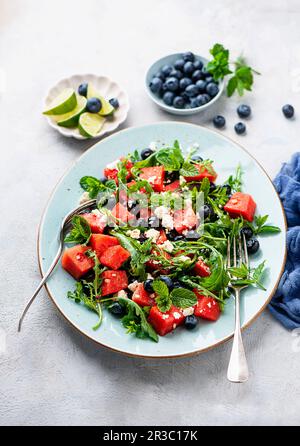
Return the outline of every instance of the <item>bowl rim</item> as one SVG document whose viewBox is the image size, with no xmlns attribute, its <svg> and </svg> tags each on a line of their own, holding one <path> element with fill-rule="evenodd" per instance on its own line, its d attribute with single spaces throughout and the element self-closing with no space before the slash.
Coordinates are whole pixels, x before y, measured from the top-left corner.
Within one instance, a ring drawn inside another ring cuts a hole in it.
<svg viewBox="0 0 300 446">
<path fill-rule="evenodd" d="M 153 93 L 151 91 L 148 84 L 148 80 L 149 74 L 154 65 L 160 62 L 163 64 L 164 60 L 170 57 L 179 57 L 184 53 L 172 53 L 162 57 L 153 62 L 150 66 L 146 71 L 144 78 L 145 82 L 145 87 L 147 94 L 154 103 L 162 109 L 173 114 L 175 112 L 179 115 L 190 115 L 195 114 L 204 110 L 208 108 L 220 98 L 224 91 L 225 84 L 224 79 L 219 81 L 219 90 L 218 94 L 214 97 L 207 103 L 201 106 L 193 108 L 188 108 L 178 109 L 172 106 L 168 106 Z M 208 60 L 206 57 L 198 54 L 194 54 L 196 58 L 200 59 L 206 63 Z"/>
<path fill-rule="evenodd" d="M 72 132 L 65 133 L 64 127 L 59 126 L 52 120 L 50 115 L 43 115 L 46 119 L 49 126 L 56 130 L 62 135 L 66 137 L 70 137 L 79 140 L 97 140 L 105 135 L 109 134 L 113 132 L 119 128 L 127 119 L 130 108 L 129 96 L 125 90 L 120 83 L 107 76 L 103 74 L 99 75 L 94 73 L 77 73 L 70 75 L 60 79 L 54 84 L 49 88 L 46 94 L 44 94 L 42 107 L 42 111 L 49 100 L 50 93 L 60 84 L 70 80 L 76 77 L 80 77 L 84 78 L 89 77 L 104 79 L 108 80 L 111 83 L 116 85 L 125 96 L 125 103 L 123 106 L 124 114 L 124 118 L 121 119 L 120 122 L 116 122 L 114 127 L 112 129 L 104 131 L 102 134 L 100 130 L 100 134 L 89 138 L 79 134 Z M 77 91 L 74 92 L 77 94 Z"/>
<path fill-rule="evenodd" d="M 83 331 L 74 323 L 69 318 L 60 308 L 52 294 L 46 281 L 44 286 L 50 299 L 58 311 L 63 317 L 75 330 L 98 346 L 106 348 L 106 349 L 123 355 L 127 357 L 162 360 L 166 359 L 187 358 L 192 357 L 211 350 L 225 343 L 233 338 L 233 332 L 207 347 L 201 348 L 192 352 L 159 356 L 153 355 L 148 355 L 136 353 L 129 353 L 114 347 L 109 346 L 93 338 Z M 122 133 L 132 131 L 137 128 L 159 125 L 170 125 L 183 124 L 187 126 L 203 128 L 222 137 L 232 143 L 238 146 L 242 151 L 246 152 L 249 156 L 258 166 L 264 173 L 271 184 L 278 198 L 283 218 L 285 242 L 287 235 L 287 222 L 283 205 L 273 183 L 271 178 L 265 169 L 257 159 L 242 145 L 230 137 L 226 136 L 221 132 L 203 125 L 190 123 L 177 120 L 173 121 L 158 121 L 138 126 L 133 126 L 120 130 L 116 133 Z M 37 250 L 38 265 L 41 277 L 43 277 L 45 271 L 43 270 L 40 240 L 40 237 L 46 214 L 52 199 L 58 187 L 71 170 L 72 170 L 79 160 L 83 158 L 88 151 L 85 151 L 71 163 L 57 182 L 48 197 L 37 228 L 36 250 Z M 242 332 L 252 325 L 264 311 L 270 302 L 277 288 L 285 267 L 287 256 L 287 248 L 285 244 L 284 254 L 279 274 L 273 288 L 263 304 L 250 320 L 241 327 Z M 92 148 L 100 142 L 96 141 L 90 148 Z M 113 138 L 116 134 L 106 137 Z"/>
</svg>

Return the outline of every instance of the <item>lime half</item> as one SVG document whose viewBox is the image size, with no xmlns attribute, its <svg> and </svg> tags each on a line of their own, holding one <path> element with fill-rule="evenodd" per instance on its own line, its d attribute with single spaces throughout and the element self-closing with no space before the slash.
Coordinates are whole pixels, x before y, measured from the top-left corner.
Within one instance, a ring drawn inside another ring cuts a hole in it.
<svg viewBox="0 0 300 446">
<path fill-rule="evenodd" d="M 56 115 L 51 117 L 59 126 L 68 127 L 74 127 L 78 125 L 79 116 L 84 112 L 86 105 L 87 100 L 86 98 L 82 96 L 78 96 L 77 99 L 77 104 L 74 109 L 67 113 L 60 115 Z"/>
<path fill-rule="evenodd" d="M 89 83 L 88 86 L 87 97 L 88 99 L 94 97 L 98 98 L 101 102 L 102 104 L 101 110 L 100 108 L 99 115 L 102 116 L 107 116 L 113 114 L 113 113 L 115 110 L 113 106 L 102 96 L 99 93 L 94 87 L 93 85 Z"/>
<path fill-rule="evenodd" d="M 43 113 L 43 114 L 48 115 L 53 115 L 64 114 L 71 111 L 72 110 L 76 107 L 77 101 L 76 95 L 74 89 L 70 88 L 66 88 L 54 99 Z"/>
<path fill-rule="evenodd" d="M 104 124 L 105 120 L 106 119 L 98 114 L 94 113 L 84 112 L 86 113 L 81 114 L 79 120 L 78 127 L 80 134 L 88 138 L 96 136 L 100 131 Z"/>
</svg>

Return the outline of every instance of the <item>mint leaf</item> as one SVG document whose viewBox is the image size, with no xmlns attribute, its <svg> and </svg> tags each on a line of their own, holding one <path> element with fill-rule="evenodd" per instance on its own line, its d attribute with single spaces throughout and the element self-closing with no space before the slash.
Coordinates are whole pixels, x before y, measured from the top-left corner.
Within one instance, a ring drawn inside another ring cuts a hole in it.
<svg viewBox="0 0 300 446">
<path fill-rule="evenodd" d="M 161 312 L 165 312 L 169 310 L 171 307 L 172 303 L 167 285 L 162 281 L 158 279 L 154 280 L 154 281 L 152 286 L 155 292 L 158 296 L 156 299 L 156 303 L 158 307 L 158 308 Z"/>
<path fill-rule="evenodd" d="M 128 310 L 128 314 L 122 318 L 122 322 L 125 327 L 129 333 L 135 333 L 137 337 L 142 338 L 147 336 L 154 341 L 158 343 L 158 336 L 154 329 L 148 322 L 145 314 L 142 308 L 132 300 L 125 297 L 121 297 L 117 298 L 119 302 L 127 306 Z"/>
<path fill-rule="evenodd" d="M 180 175 L 188 177 L 190 177 L 198 175 L 199 172 L 197 168 L 193 164 L 186 161 L 185 161 L 182 166 L 180 170 Z"/>
<path fill-rule="evenodd" d="M 259 231 L 255 233 L 263 234 L 266 234 L 277 233 L 281 232 L 281 229 L 279 227 L 271 225 L 262 225 L 264 226 L 260 227 Z"/>
<path fill-rule="evenodd" d="M 116 184 L 114 180 L 109 180 L 104 184 L 98 179 L 92 176 L 85 176 L 80 179 L 80 185 L 84 190 L 88 192 L 91 199 L 92 199 L 96 198 L 99 193 L 102 192 L 114 192 L 116 189 Z"/>
<path fill-rule="evenodd" d="M 207 71 L 211 73 L 215 81 L 222 79 L 228 74 L 232 73 L 229 67 L 229 50 L 225 49 L 223 45 L 217 43 L 209 50 L 214 59 L 208 63 L 206 67 Z"/>
<path fill-rule="evenodd" d="M 79 215 L 75 215 L 72 219 L 71 221 L 72 225 L 72 228 L 69 234 L 65 237 L 64 241 L 67 243 L 71 243 L 86 244 L 89 240 L 91 236 L 91 229 L 88 223 L 84 218 Z"/>
<path fill-rule="evenodd" d="M 197 302 L 197 298 L 194 292 L 184 288 L 176 288 L 171 292 L 171 296 L 172 302 L 176 307 L 183 308 L 187 308 L 192 306 L 196 304 Z"/>
</svg>

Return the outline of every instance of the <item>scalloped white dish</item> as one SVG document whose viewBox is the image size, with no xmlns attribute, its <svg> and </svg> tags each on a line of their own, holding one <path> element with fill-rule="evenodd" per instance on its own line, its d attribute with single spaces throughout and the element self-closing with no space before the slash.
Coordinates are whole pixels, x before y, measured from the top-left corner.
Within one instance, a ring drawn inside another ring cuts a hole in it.
<svg viewBox="0 0 300 446">
<path fill-rule="evenodd" d="M 77 91 L 79 85 L 85 82 L 92 83 L 96 90 L 100 92 L 102 96 L 108 99 L 108 100 L 114 97 L 118 99 L 120 105 L 118 109 L 115 110 L 113 117 L 107 118 L 100 132 L 94 137 L 88 139 L 97 139 L 108 133 L 111 133 L 117 129 L 126 119 L 130 108 L 127 94 L 120 86 L 120 85 L 105 76 L 99 76 L 92 74 L 78 74 L 62 79 L 55 85 L 49 91 L 44 102 L 44 107 L 47 107 L 56 96 L 64 89 L 70 87 Z M 85 140 L 86 138 L 80 134 L 78 128 L 67 128 L 59 126 L 51 119 L 51 116 L 45 116 L 49 125 L 63 135 L 67 137 L 73 137 L 79 140 Z"/>
</svg>

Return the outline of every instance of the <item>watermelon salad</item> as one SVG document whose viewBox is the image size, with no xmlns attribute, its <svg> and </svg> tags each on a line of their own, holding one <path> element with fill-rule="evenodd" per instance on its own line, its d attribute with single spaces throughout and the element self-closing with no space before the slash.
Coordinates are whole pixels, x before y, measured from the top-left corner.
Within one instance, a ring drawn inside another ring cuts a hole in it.
<svg viewBox="0 0 300 446">
<path fill-rule="evenodd" d="M 217 172 L 212 160 L 204 159 L 194 147 L 185 153 L 177 140 L 172 146 L 152 147 L 126 155 L 106 166 L 102 177 L 85 176 L 79 180 L 83 191 L 80 203 L 97 198 L 97 208 L 73 217 L 72 226 L 64 241 L 68 246 L 62 255 L 62 267 L 77 281 L 74 290 L 67 293 L 69 298 L 95 312 L 97 319 L 94 329 L 99 329 L 106 311 L 118 318 L 128 333 L 155 341 L 179 327 L 189 330 L 201 327 L 201 321 L 216 322 L 221 316 L 230 294 L 229 283 L 229 273 L 234 273 L 236 284 L 248 284 L 263 289 L 263 277 L 265 262 L 250 271 L 244 264 L 232 271 L 226 267 L 227 238 L 234 236 L 245 236 L 248 252 L 253 255 L 260 249 L 258 234 L 279 232 L 279 228 L 268 223 L 268 216 L 257 216 L 255 198 L 243 189 L 241 169 L 239 165 L 225 183 L 217 183 Z"/>
</svg>

